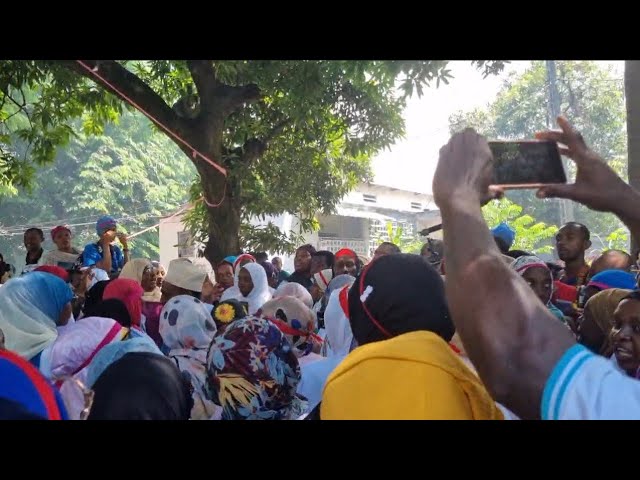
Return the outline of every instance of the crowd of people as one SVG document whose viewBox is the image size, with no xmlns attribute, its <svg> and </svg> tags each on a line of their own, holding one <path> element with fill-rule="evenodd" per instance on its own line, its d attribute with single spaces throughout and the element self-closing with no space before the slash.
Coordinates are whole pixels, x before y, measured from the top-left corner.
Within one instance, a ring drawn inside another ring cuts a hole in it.
<svg viewBox="0 0 640 480">
<path fill-rule="evenodd" d="M 50 232 L 57 249 L 43 252 L 44 232 L 34 227 L 24 233 L 27 267 L 18 275 L 0 256 L 0 419 L 296 420 L 361 419 L 623 419 L 640 417 L 640 296 L 636 279 L 637 262 L 626 252 L 610 249 L 589 264 L 584 256 L 591 246 L 589 227 L 572 221 L 561 227 L 555 239 L 559 263 L 546 262 L 530 252 L 511 249 L 517 234 L 507 223 L 490 230 L 482 217 L 480 205 L 505 193 L 491 184 L 491 154 L 486 139 L 467 129 L 442 148 L 432 190 L 442 213 L 444 241 L 428 240 L 419 255 L 404 253 L 390 242 L 380 244 L 370 262 L 346 247 L 334 253 L 303 245 L 296 250 L 293 273 L 283 271 L 282 259 L 261 253 L 234 253 L 216 264 L 213 279 L 201 267 L 184 258 L 172 260 L 166 268 L 150 259 L 129 258 L 128 242 L 113 218 L 104 215 L 96 223 L 97 242 L 78 250 L 72 244 L 72 231 L 61 225 Z M 578 169 L 576 184 L 544 186 L 538 193 L 539 198 L 562 197 L 617 215 L 640 239 L 640 215 L 632 206 L 640 203 L 640 194 L 627 185 L 587 145 L 562 116 L 559 130 L 540 133 L 540 138 L 559 142 L 562 153 L 573 159 Z"/>
</svg>

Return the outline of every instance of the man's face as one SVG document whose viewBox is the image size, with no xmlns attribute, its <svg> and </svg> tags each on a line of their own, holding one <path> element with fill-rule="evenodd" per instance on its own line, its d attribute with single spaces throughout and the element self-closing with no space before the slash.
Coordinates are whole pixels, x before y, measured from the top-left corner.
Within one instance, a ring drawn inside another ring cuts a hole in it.
<svg viewBox="0 0 640 480">
<path fill-rule="evenodd" d="M 283 265 L 282 261 L 279 257 L 275 257 L 272 261 L 272 263 L 274 266 L 278 271 L 282 270 L 282 265 Z"/>
<path fill-rule="evenodd" d="M 558 255 L 561 260 L 565 262 L 570 262 L 579 259 L 590 246 L 590 242 L 585 239 L 584 234 L 579 227 L 570 224 L 561 228 L 556 236 L 556 243 Z"/>
<path fill-rule="evenodd" d="M 43 239 L 37 231 L 28 231 L 24 236 L 24 245 L 28 251 L 36 251 L 40 250 Z"/>
<path fill-rule="evenodd" d="M 356 258 L 352 256 L 344 255 L 336 258 L 334 267 L 335 271 L 335 275 L 347 274 L 356 277 L 357 275 L 357 263 Z"/>
</svg>

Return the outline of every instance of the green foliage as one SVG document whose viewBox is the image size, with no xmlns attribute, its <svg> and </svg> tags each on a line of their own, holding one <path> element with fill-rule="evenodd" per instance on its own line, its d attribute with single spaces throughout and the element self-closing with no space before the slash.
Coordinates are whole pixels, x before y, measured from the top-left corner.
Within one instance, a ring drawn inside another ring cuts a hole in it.
<svg viewBox="0 0 640 480">
<path fill-rule="evenodd" d="M 257 226 L 248 223 L 244 223 L 241 227 L 240 232 L 240 243 L 247 252 L 271 252 L 275 254 L 293 254 L 299 245 L 304 244 L 304 236 L 291 230 L 288 234 L 283 232 L 271 222 L 269 222 L 265 225 Z"/>
<path fill-rule="evenodd" d="M 607 246 L 606 250 L 610 250 L 615 249 L 619 250 L 628 251 L 629 245 L 629 238 L 628 231 L 624 228 L 619 228 L 609 234 L 606 238 Z"/>
<path fill-rule="evenodd" d="M 137 115 L 127 114 L 122 117 L 119 126 L 106 126 L 105 135 L 98 138 L 79 135 L 71 141 L 67 148 L 59 150 L 54 164 L 40 167 L 32 180 L 32 191 L 19 189 L 19 195 L 2 199 L 0 211 L 0 232 L 18 234 L 10 236 L 0 236 L 0 251 L 19 264 L 24 256 L 22 248 L 22 228 L 6 228 L 18 225 L 55 225 L 59 223 L 84 224 L 73 227 L 75 246 L 81 248 L 86 244 L 95 240 L 95 220 L 105 212 L 121 220 L 121 230 L 130 234 L 157 223 L 160 216 L 165 216 L 187 200 L 187 189 L 195 174 L 193 166 L 176 146 L 165 137 L 152 135 L 149 121 Z M 133 257 L 159 258 L 158 229 L 152 230 L 131 240 Z M 46 250 L 54 247 L 47 234 Z M 25 144 L 18 144 L 19 148 L 26 148 Z"/>
<path fill-rule="evenodd" d="M 159 110 L 174 119 L 181 133 L 223 165 L 229 173 L 227 202 L 233 203 L 230 208 L 190 214 L 189 223 L 194 233 L 210 242 L 233 245 L 239 233 L 239 222 L 221 232 L 227 241 L 209 235 L 226 214 L 245 220 L 251 216 L 274 215 L 286 212 L 296 213 L 308 226 L 317 212 L 329 213 L 344 195 L 358 183 L 370 177 L 369 159 L 382 149 L 388 148 L 405 133 L 402 113 L 408 97 L 451 77 L 446 61 L 359 61 L 281 60 L 192 62 L 170 60 L 99 62 L 100 71 L 118 71 L 116 85 L 122 90 L 142 95 L 139 104 L 148 111 Z M 77 74 L 75 63 L 66 61 L 1 61 L 0 66 L 0 131 L 9 148 L 16 137 L 27 143 L 22 162 L 8 162 L 4 168 L 0 163 L 0 194 L 15 185 L 28 186 L 33 167 L 40 167 L 54 160 L 56 148 L 67 145 L 74 135 L 100 135 L 109 131 L 106 125 L 119 120 L 124 103 L 90 80 Z M 504 61 L 476 61 L 477 67 L 487 75 L 501 71 Z M 95 164 L 110 168 L 109 155 L 93 151 Z M 210 184 L 213 172 L 200 167 L 201 181 Z M 129 181 L 135 174 L 121 165 L 113 165 Z M 98 208 L 100 200 L 86 199 L 87 207 Z"/>
<path fill-rule="evenodd" d="M 603 157 L 622 178 L 627 178 L 627 158 L 626 114 L 622 79 L 615 77 L 612 71 L 591 61 L 557 61 L 557 85 L 561 100 L 561 111 L 580 130 L 588 144 Z M 524 73 L 511 76 L 504 84 L 493 103 L 486 109 L 478 109 L 468 112 L 457 112 L 449 118 L 451 132 L 458 131 L 467 126 L 472 127 L 491 139 L 525 139 L 534 137 L 535 132 L 556 126 L 549 117 L 549 105 L 548 82 L 545 61 L 534 61 Z M 554 199 L 542 200 L 537 199 L 533 190 L 507 192 L 509 198 L 523 207 L 525 212 L 550 224 L 561 224 L 560 202 Z M 592 211 L 578 204 L 573 204 L 574 220 L 587 225 L 594 234 L 604 237 L 621 227 L 621 223 L 614 215 Z M 569 161 L 568 177 L 575 178 L 575 166 Z"/>
<path fill-rule="evenodd" d="M 386 231 L 384 234 L 380 234 L 374 239 L 377 241 L 378 245 L 384 242 L 390 242 L 398 246 L 403 253 L 419 253 L 423 243 L 418 237 L 412 237 L 405 234 L 404 229 L 402 225 L 397 225 L 394 229 L 393 222 L 389 221 L 386 224 Z"/>
<path fill-rule="evenodd" d="M 554 225 L 549 225 L 538 221 L 530 215 L 522 215 L 523 207 L 505 199 L 490 202 L 483 207 L 483 214 L 486 221 L 491 229 L 503 222 L 507 223 L 516 231 L 516 235 L 514 243 L 511 249 L 527 251 L 533 253 L 551 253 L 555 247 L 546 241 L 553 238 L 558 231 L 558 227 Z"/>
</svg>

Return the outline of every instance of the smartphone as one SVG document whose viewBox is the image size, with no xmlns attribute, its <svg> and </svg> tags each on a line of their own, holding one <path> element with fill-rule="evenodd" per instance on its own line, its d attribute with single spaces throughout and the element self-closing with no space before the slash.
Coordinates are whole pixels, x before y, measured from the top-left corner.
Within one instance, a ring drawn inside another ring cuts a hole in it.
<svg viewBox="0 0 640 480">
<path fill-rule="evenodd" d="M 525 141 L 494 141 L 488 142 L 494 158 L 493 185 L 508 189 L 518 189 L 537 188 L 549 184 L 559 184 L 568 183 L 559 151 L 556 143 L 551 141 L 527 140 Z"/>
</svg>

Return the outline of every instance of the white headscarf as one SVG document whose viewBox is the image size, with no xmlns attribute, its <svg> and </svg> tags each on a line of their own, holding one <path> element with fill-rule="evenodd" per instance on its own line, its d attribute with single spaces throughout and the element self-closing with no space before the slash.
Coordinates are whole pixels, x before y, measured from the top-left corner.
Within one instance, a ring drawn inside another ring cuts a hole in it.
<svg viewBox="0 0 640 480">
<path fill-rule="evenodd" d="M 348 285 L 336 290 L 331 294 L 324 316 L 326 332 L 327 332 L 326 339 L 331 352 L 327 356 L 339 356 L 343 358 L 351 351 L 354 338 L 347 315 L 344 308 L 344 302 L 341 302 L 341 293 L 343 296 L 348 295 L 349 287 Z"/>
<path fill-rule="evenodd" d="M 110 280 L 108 273 L 104 270 L 97 268 L 92 268 L 92 275 L 90 283 L 88 287 L 88 290 L 92 288 L 95 284 L 101 281 L 106 281 Z"/>
<path fill-rule="evenodd" d="M 307 398 L 309 402 L 309 408 L 312 409 L 321 401 L 323 389 L 327 379 L 331 373 L 342 361 L 355 346 L 354 338 L 350 326 L 349 321 L 340 300 L 340 294 L 344 291 L 343 295 L 347 294 L 350 286 L 346 285 L 340 289 L 333 291 L 330 297 L 324 316 L 325 326 L 327 333 L 325 343 L 330 343 L 327 358 L 312 363 L 301 365 L 301 380 L 298 385 L 297 392 Z"/>
<path fill-rule="evenodd" d="M 268 301 L 272 298 L 269 288 L 266 273 L 263 267 L 256 263 L 248 263 L 241 267 L 246 269 L 250 275 L 254 286 L 248 296 L 244 297 L 238 288 L 237 292 L 230 292 L 234 287 L 227 289 L 220 300 L 223 301 L 230 299 L 235 299 L 239 301 L 248 303 L 249 314 L 253 315 Z M 229 292 L 229 295 L 225 295 Z"/>
<path fill-rule="evenodd" d="M 238 287 L 238 279 L 240 270 L 243 266 L 240 266 L 240 262 L 246 259 L 250 260 L 249 263 L 255 263 L 255 260 L 253 256 L 249 254 L 240 254 L 236 259 L 233 264 L 234 274 L 234 285 L 224 291 L 222 295 L 220 300 L 221 302 L 232 299 L 238 300 L 242 295 Z"/>
<path fill-rule="evenodd" d="M 279 286 L 275 291 L 274 298 L 288 297 L 287 296 L 296 298 L 306 305 L 309 308 L 313 308 L 313 299 L 310 294 L 308 290 L 301 285 L 297 283 L 284 283 Z"/>
</svg>

